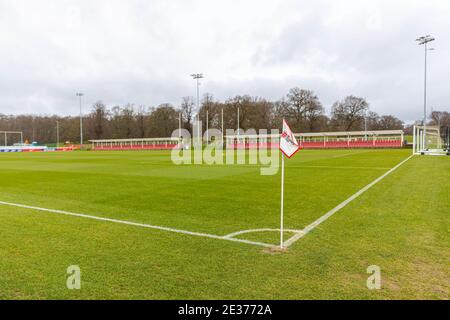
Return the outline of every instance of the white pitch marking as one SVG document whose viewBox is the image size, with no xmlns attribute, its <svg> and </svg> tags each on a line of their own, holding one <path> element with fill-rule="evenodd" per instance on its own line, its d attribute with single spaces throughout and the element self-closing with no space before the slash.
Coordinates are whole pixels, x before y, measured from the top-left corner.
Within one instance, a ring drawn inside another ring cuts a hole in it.
<svg viewBox="0 0 450 320">
<path fill-rule="evenodd" d="M 312 223 L 306 227 L 302 230 L 303 232 L 295 235 L 291 237 L 291 238 L 284 242 L 284 246 L 287 247 L 291 246 L 294 243 L 314 229 L 319 225 L 348 204 L 387 176 L 413 157 L 413 154 L 406 159 L 401 162 L 391 169 L 367 185 L 340 204 Z"/>
<path fill-rule="evenodd" d="M 115 219 L 83 214 L 70 212 L 61 210 L 51 209 L 39 207 L 0 201 L 0 205 L 10 206 L 28 209 L 41 211 L 77 217 L 109 222 L 140 227 L 154 229 L 171 232 L 189 235 L 194 236 L 224 240 L 237 242 L 260 246 L 267 247 L 274 247 L 274 245 L 265 243 L 252 241 L 241 239 L 237 239 L 226 236 L 221 236 L 212 234 L 202 233 L 178 229 L 167 227 L 145 224 L 122 220 Z"/>
<path fill-rule="evenodd" d="M 390 168 L 388 167 L 374 167 L 348 166 L 319 166 L 321 165 L 313 166 L 307 165 L 305 166 L 290 166 L 290 168 L 313 168 L 336 169 L 353 169 L 351 170 L 358 169 L 366 169 L 385 170 Z"/>
<path fill-rule="evenodd" d="M 84 218 L 96 220 L 116 223 L 147 228 L 189 235 L 237 242 L 260 246 L 267 247 L 275 247 L 276 245 L 234 238 L 233 237 L 238 235 L 252 232 L 269 231 L 279 231 L 279 229 L 272 229 L 268 228 L 264 229 L 256 229 L 240 231 L 223 236 L 211 234 L 195 232 L 167 227 L 139 223 L 128 221 L 83 214 L 70 212 L 61 210 L 51 209 L 39 207 L 0 201 L 0 205 L 3 205 L 17 207 L 34 210 L 60 214 Z M 333 209 L 306 227 L 302 230 L 298 230 L 290 229 L 285 231 L 297 233 L 292 237 L 284 242 L 284 246 L 289 247 L 335 213 L 369 189 L 414 156 L 412 155 L 406 159 L 366 186 Z"/>
<path fill-rule="evenodd" d="M 262 228 L 260 229 L 253 229 L 238 231 L 224 236 L 224 238 L 228 239 L 233 238 L 239 235 L 250 233 L 259 232 L 280 232 L 280 229 L 266 228 Z M 284 229 L 285 232 L 290 232 L 298 234 L 303 232 L 302 230 L 292 229 Z"/>
</svg>

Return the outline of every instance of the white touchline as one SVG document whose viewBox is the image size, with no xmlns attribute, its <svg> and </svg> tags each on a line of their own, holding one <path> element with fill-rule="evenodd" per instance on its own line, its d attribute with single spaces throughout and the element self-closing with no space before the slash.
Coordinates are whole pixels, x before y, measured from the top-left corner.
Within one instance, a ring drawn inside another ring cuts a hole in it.
<svg viewBox="0 0 450 320">
<path fill-rule="evenodd" d="M 171 232 L 189 235 L 194 236 L 210 238 L 230 241 L 243 243 L 260 246 L 267 247 L 273 247 L 274 245 L 265 243 L 233 238 L 229 236 L 222 236 L 211 234 L 195 232 L 184 230 L 167 227 L 139 223 L 128 221 L 109 218 L 101 217 L 90 215 L 59 210 L 26 205 L 0 201 L 0 205 L 10 206 L 34 210 L 47 212 L 90 219 L 109 222 L 140 227 L 154 229 Z"/>
<path fill-rule="evenodd" d="M 314 168 L 333 169 L 348 169 L 352 170 L 356 169 L 369 170 L 384 170 L 391 169 L 388 167 L 368 167 L 348 166 L 328 166 L 316 165 L 318 166 L 311 165 L 308 165 L 304 166 L 290 166 L 290 168 Z"/>
<path fill-rule="evenodd" d="M 287 240 L 283 243 L 286 248 L 290 246 L 308 233 L 330 217 L 366 191 L 379 182 L 406 162 L 414 156 L 412 155 L 407 158 L 385 173 L 367 185 L 347 199 L 331 210 L 303 229 L 302 228 L 303 233 L 298 233 L 293 236 Z"/>
</svg>

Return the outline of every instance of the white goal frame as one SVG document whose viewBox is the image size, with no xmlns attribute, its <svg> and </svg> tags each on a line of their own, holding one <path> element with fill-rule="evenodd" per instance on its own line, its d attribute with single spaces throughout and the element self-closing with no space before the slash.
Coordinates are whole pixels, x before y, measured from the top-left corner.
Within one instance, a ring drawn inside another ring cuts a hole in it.
<svg viewBox="0 0 450 320">
<path fill-rule="evenodd" d="M 445 152 L 443 148 L 443 143 L 439 126 L 418 126 L 416 124 L 413 128 L 413 155 L 445 155 Z M 434 139 L 435 143 L 430 145 L 430 139 Z"/>
<path fill-rule="evenodd" d="M 4 138 L 4 146 L 7 147 L 8 145 L 8 135 L 20 135 L 20 144 L 23 144 L 23 132 L 21 131 L 0 131 L 0 136 L 1 134 Z"/>
</svg>

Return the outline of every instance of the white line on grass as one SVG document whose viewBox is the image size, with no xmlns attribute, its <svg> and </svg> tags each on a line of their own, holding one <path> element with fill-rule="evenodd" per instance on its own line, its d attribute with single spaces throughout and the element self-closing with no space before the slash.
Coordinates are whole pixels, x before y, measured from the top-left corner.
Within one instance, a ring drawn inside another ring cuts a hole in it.
<svg viewBox="0 0 450 320">
<path fill-rule="evenodd" d="M 339 158 L 353 155 L 366 153 L 373 152 L 373 150 L 363 150 L 365 151 L 353 152 L 343 154 L 339 154 L 331 157 L 329 158 Z"/>
<path fill-rule="evenodd" d="M 388 171 L 378 178 L 373 181 L 357 192 L 347 199 L 312 223 L 303 229 L 303 233 L 298 233 L 283 243 L 286 248 L 290 246 L 294 243 L 314 229 L 319 225 L 348 204 L 357 198 L 366 191 L 379 182 L 406 162 L 414 156 L 412 155 L 407 158 Z"/>
<path fill-rule="evenodd" d="M 265 243 L 233 238 L 226 236 L 222 236 L 211 234 L 195 232 L 184 230 L 167 227 L 139 223 L 128 221 L 83 214 L 70 212 L 61 210 L 51 209 L 39 207 L 0 201 L 0 205 L 10 206 L 34 210 L 47 212 L 90 219 L 109 222 L 140 227 L 154 229 L 188 235 L 223 240 L 231 241 L 266 247 L 274 247 L 274 245 Z"/>
<path fill-rule="evenodd" d="M 280 229 L 266 228 L 263 228 L 259 229 L 253 229 L 238 231 L 224 236 L 225 239 L 233 238 L 237 236 L 249 233 L 266 232 L 280 232 Z M 289 232 L 297 234 L 300 233 L 302 233 L 302 230 L 290 229 L 284 229 L 285 232 Z"/>
<path fill-rule="evenodd" d="M 211 234 L 190 231 L 172 228 L 141 223 L 102 217 L 66 211 L 39 207 L 0 201 L 0 205 L 16 207 L 46 212 L 59 214 L 95 220 L 115 223 L 146 228 L 160 230 L 170 232 L 214 239 L 230 241 L 271 248 L 275 247 L 276 245 L 234 238 L 234 237 L 239 235 L 253 232 L 270 231 L 279 231 L 279 229 L 271 229 L 267 228 L 263 229 L 258 229 L 244 230 L 222 236 Z M 412 155 L 363 188 L 346 200 L 309 225 L 302 230 L 294 230 L 290 229 L 285 231 L 293 232 L 296 234 L 284 242 L 285 247 L 289 247 L 335 213 L 362 194 L 395 170 L 411 158 L 414 156 Z"/>
<path fill-rule="evenodd" d="M 360 169 L 367 170 L 365 169 L 374 170 L 384 170 L 391 169 L 388 167 L 371 167 L 351 166 L 323 166 L 319 165 L 315 166 L 308 165 L 304 166 L 298 165 L 300 166 L 290 166 L 290 168 L 317 168 L 322 169 L 320 168 L 327 169 L 349 169 L 353 170 L 356 169 Z"/>
</svg>

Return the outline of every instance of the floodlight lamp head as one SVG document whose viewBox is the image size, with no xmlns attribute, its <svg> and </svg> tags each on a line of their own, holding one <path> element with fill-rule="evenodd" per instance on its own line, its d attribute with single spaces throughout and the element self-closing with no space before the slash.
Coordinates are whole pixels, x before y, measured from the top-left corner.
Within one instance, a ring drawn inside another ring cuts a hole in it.
<svg viewBox="0 0 450 320">
<path fill-rule="evenodd" d="M 422 45 L 435 40 L 436 39 L 430 36 L 431 35 L 427 35 L 425 36 L 419 37 L 419 38 L 415 40 L 419 42 L 419 45 Z"/>
<path fill-rule="evenodd" d="M 204 78 L 203 74 L 199 73 L 200 74 L 191 74 L 191 78 L 192 77 L 195 79 L 200 79 Z"/>
<path fill-rule="evenodd" d="M 83 93 L 75 93 L 77 94 L 75 95 L 80 97 L 84 95 Z"/>
</svg>

